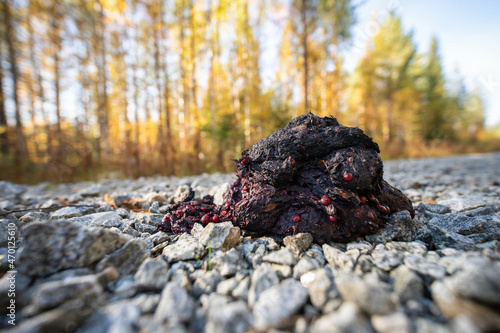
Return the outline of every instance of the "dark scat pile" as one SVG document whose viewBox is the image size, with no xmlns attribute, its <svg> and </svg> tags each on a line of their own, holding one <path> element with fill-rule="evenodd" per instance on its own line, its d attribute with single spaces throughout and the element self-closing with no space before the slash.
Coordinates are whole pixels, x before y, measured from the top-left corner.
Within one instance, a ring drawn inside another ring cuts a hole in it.
<svg viewBox="0 0 500 333">
<path fill-rule="evenodd" d="M 238 179 L 233 183 L 224 197 L 225 203 L 221 206 L 214 206 L 212 197 L 206 197 L 200 201 L 181 202 L 173 206 L 160 227 L 162 231 L 189 232 L 196 221 L 205 224 L 210 222 L 231 221 L 235 225 L 247 230 L 284 236 L 304 232 L 311 233 L 316 242 L 339 241 L 349 241 L 368 234 L 372 234 L 383 228 L 391 213 L 407 209 L 413 217 L 414 213 L 411 202 L 403 193 L 383 180 L 383 166 L 380 158 L 378 145 L 360 129 L 340 125 L 335 118 L 328 117 L 322 118 L 309 113 L 293 119 L 288 125 L 256 143 L 242 153 L 242 157 L 236 162 Z"/>
</svg>

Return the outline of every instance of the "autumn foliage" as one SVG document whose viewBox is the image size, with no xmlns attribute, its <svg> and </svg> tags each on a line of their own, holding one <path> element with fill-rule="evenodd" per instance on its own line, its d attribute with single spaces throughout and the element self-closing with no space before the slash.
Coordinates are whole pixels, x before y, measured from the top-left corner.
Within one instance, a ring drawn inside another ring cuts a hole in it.
<svg viewBox="0 0 500 333">
<path fill-rule="evenodd" d="M 0 178 L 19 182 L 66 181 L 114 176 L 136 177 L 156 174 L 181 175 L 233 170 L 233 160 L 245 148 L 283 126 L 292 118 L 309 111 L 321 116 L 332 115 L 345 125 L 358 126 L 380 143 L 383 157 L 419 156 L 495 149 L 484 129 L 483 103 L 479 92 L 465 87 L 460 77 L 446 79 L 442 69 L 437 38 L 433 40 L 427 52 L 420 52 L 396 13 L 387 13 L 375 19 L 378 29 L 363 46 L 365 53 L 351 74 L 344 69 L 344 56 L 352 47 L 352 28 L 356 21 L 356 6 L 349 0 L 250 1 L 246 0 L 30 0 L 24 1 L 2 0 L 0 11 Z"/>
</svg>

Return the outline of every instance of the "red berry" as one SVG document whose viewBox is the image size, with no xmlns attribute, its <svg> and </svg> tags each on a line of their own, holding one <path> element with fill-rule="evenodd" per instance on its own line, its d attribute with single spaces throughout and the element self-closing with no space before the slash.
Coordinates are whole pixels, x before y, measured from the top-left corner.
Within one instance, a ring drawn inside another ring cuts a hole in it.
<svg viewBox="0 0 500 333">
<path fill-rule="evenodd" d="M 220 222 L 220 219 L 218 215 L 214 215 L 211 220 L 212 222 L 216 223 Z"/>
<path fill-rule="evenodd" d="M 336 218 L 335 216 L 329 216 L 329 220 L 333 223 L 335 223 L 337 219 Z"/>
<path fill-rule="evenodd" d="M 292 157 L 291 162 L 292 164 L 296 164 L 295 158 L 294 160 Z"/>
<path fill-rule="evenodd" d="M 349 157 L 348 159 L 349 163 L 353 163 L 353 157 Z"/>
<path fill-rule="evenodd" d="M 224 207 L 225 207 L 226 211 L 227 210 L 230 208 L 230 204 L 228 203 L 226 203 Z"/>
<path fill-rule="evenodd" d="M 298 222 L 301 220 L 300 216 L 296 216 L 293 218 L 293 222 L 297 223 Z"/>
<path fill-rule="evenodd" d="M 362 196 L 359 197 L 360 203 L 361 204 L 366 204 L 368 201 L 366 197 Z"/>
<path fill-rule="evenodd" d="M 331 204 L 331 199 L 329 197 L 325 196 L 324 195 L 321 199 L 321 203 L 325 206 L 327 206 Z"/>
<path fill-rule="evenodd" d="M 225 217 L 228 213 L 227 211 L 221 211 L 221 215 Z"/>
<path fill-rule="evenodd" d="M 354 217 L 356 218 L 360 218 L 362 214 L 362 210 L 360 209 L 356 209 L 354 213 Z"/>
<path fill-rule="evenodd" d="M 351 173 L 347 172 L 345 174 L 344 172 L 343 179 L 348 182 L 352 180 L 353 176 Z"/>
<path fill-rule="evenodd" d="M 193 206 L 197 206 L 198 204 L 199 203 L 195 202 L 194 201 Z"/>
<path fill-rule="evenodd" d="M 241 162 L 244 166 L 247 166 L 249 162 L 245 157 Z"/>
<path fill-rule="evenodd" d="M 189 205 L 187 205 L 186 208 L 186 210 L 190 210 L 188 211 L 193 212 L 195 210 L 193 206 Z"/>
<path fill-rule="evenodd" d="M 210 217 L 206 214 L 202 216 L 201 221 L 204 224 L 208 224 L 210 221 Z"/>
<path fill-rule="evenodd" d="M 166 215 L 165 215 L 162 222 L 164 223 L 168 221 L 169 223 L 171 220 L 170 216 Z"/>
<path fill-rule="evenodd" d="M 245 185 L 246 186 L 243 186 L 242 190 L 246 192 L 249 191 L 249 187 Z"/>
<path fill-rule="evenodd" d="M 385 213 L 389 213 L 390 210 L 389 207 L 382 205 L 378 204 L 380 205 L 377 205 L 377 209 L 382 212 Z"/>
<path fill-rule="evenodd" d="M 373 202 L 373 201 L 377 200 L 376 199 L 371 193 L 368 197 L 369 200 Z"/>
<path fill-rule="evenodd" d="M 179 218 L 182 217 L 183 213 L 181 210 L 177 210 L 177 212 L 176 212 Z"/>
<path fill-rule="evenodd" d="M 201 211 L 204 212 L 206 211 L 205 207 L 201 207 Z"/>
</svg>

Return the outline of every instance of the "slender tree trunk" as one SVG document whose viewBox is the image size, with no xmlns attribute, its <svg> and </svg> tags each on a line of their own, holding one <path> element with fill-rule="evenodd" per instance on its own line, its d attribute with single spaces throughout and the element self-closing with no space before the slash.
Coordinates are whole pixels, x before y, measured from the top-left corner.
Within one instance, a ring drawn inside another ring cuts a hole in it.
<svg viewBox="0 0 500 333">
<path fill-rule="evenodd" d="M 8 58 L 10 65 L 10 69 L 12 80 L 12 96 L 14 105 L 15 121 L 15 130 L 16 136 L 14 162 L 17 167 L 16 170 L 17 181 L 21 179 L 21 168 L 22 162 L 26 161 L 29 157 L 24 134 L 20 110 L 19 93 L 19 73 L 17 61 L 16 38 L 16 32 L 13 27 L 9 1 L 5 0 L 2 3 L 4 17 L 5 31 L 5 39 L 8 50 Z"/>
<path fill-rule="evenodd" d="M 250 82 L 249 75 L 254 73 L 251 68 L 251 63 L 252 59 L 250 51 L 251 51 L 250 38 L 250 27 L 248 13 L 248 1 L 243 1 L 244 11 L 244 33 L 245 39 L 243 44 L 245 49 L 246 56 L 245 61 L 245 67 L 243 75 L 244 81 L 244 98 L 243 100 L 244 106 L 243 110 L 244 114 L 244 143 L 245 147 L 249 147 L 251 140 L 251 116 L 250 99 L 250 95 L 253 90 L 252 83 Z"/>
<path fill-rule="evenodd" d="M 199 114 L 197 90 L 196 69 L 197 69 L 196 62 L 196 57 L 197 53 L 196 46 L 196 35 L 197 33 L 195 23 L 195 6 L 193 0 L 190 1 L 191 16 L 190 25 L 191 33 L 190 48 L 192 69 L 191 70 L 191 89 L 192 95 L 191 97 L 193 109 L 191 113 L 191 127 L 193 139 L 193 148 L 194 152 L 193 161 L 191 172 L 198 174 L 202 171 L 202 164 L 201 133 L 200 129 L 196 127 L 197 122 L 196 118 L 200 116 Z"/>
<path fill-rule="evenodd" d="M 2 38 L 0 38 L 0 152 L 3 156 L 9 154 L 8 135 L 8 126 L 7 119 L 5 111 L 5 104 L 3 86 L 3 66 L 1 66 L 2 60 L 3 62 L 1 51 L 1 44 Z"/>
<path fill-rule="evenodd" d="M 301 22 L 303 30 L 301 39 L 303 51 L 303 69 L 304 73 L 303 82 L 303 87 L 304 97 L 303 95 L 304 103 L 304 112 L 309 112 L 309 104 L 308 98 L 309 100 L 308 85 L 308 64 L 309 60 L 308 49 L 308 40 L 307 9 L 307 0 L 302 0 L 301 7 Z"/>
</svg>

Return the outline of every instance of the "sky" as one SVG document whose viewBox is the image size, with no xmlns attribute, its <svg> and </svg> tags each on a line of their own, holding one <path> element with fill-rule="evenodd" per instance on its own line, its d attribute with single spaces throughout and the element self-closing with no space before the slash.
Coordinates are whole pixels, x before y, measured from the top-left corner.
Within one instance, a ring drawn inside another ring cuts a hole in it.
<svg viewBox="0 0 500 333">
<path fill-rule="evenodd" d="M 354 38 L 351 46 L 344 51 L 346 61 L 345 66 L 348 71 L 353 72 L 359 58 L 364 55 L 366 42 L 370 40 L 380 22 L 373 17 L 385 17 L 389 10 L 393 9 L 401 16 L 403 25 L 406 31 L 413 31 L 413 36 L 419 52 L 427 52 L 433 35 L 438 38 L 445 77 L 450 79 L 456 77 L 458 72 L 464 78 L 467 88 L 471 90 L 478 88 L 483 96 L 486 108 L 486 122 L 487 126 L 500 125 L 500 0 L 494 0 L 470 1 L 460 0 L 368 0 L 361 3 L 357 11 L 357 24 L 354 28 Z"/>
</svg>

